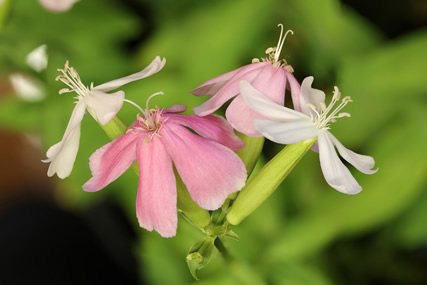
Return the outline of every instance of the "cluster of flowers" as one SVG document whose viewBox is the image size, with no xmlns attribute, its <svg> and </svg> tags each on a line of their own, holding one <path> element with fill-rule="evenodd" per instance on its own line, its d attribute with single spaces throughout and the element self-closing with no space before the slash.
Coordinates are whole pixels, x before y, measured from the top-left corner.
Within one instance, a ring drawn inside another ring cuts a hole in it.
<svg viewBox="0 0 427 285">
<path fill-rule="evenodd" d="M 150 98 L 161 93 L 154 94 L 148 98 L 145 110 L 139 107 L 140 113 L 124 134 L 97 150 L 90 158 L 90 167 L 93 177 L 82 186 L 85 191 L 98 191 L 119 177 L 137 160 L 139 167 L 139 181 L 136 205 L 137 216 L 140 226 L 148 230 L 155 230 L 164 237 L 175 236 L 177 227 L 177 195 L 175 171 L 181 178 L 193 200 L 203 209 L 212 210 L 219 209 L 229 195 L 245 187 L 247 176 L 246 166 L 234 151 L 245 147 L 245 143 L 234 134 L 234 129 L 250 137 L 264 136 L 272 141 L 283 144 L 293 144 L 317 137 L 317 142 L 312 149 L 319 152 L 321 167 L 325 178 L 330 186 L 343 193 L 355 194 L 361 191 L 360 186 L 340 159 L 335 148 L 343 158 L 364 174 L 375 173 L 373 158 L 355 153 L 345 148 L 329 131 L 331 123 L 349 114 L 340 112 L 343 107 L 352 100 L 348 97 L 342 98 L 337 86 L 330 105 L 325 105 L 325 93 L 312 87 L 313 77 L 306 77 L 300 85 L 292 74 L 292 67 L 279 58 L 287 33 L 283 35 L 283 26 L 277 47 L 266 49 L 267 57 L 260 60 L 254 59 L 252 63 L 207 81 L 190 92 L 196 96 L 209 95 L 210 99 L 194 109 L 194 115 L 178 114 L 187 110 L 185 105 L 174 105 L 166 109 L 149 107 Z M 166 61 L 157 56 L 149 66 L 137 73 L 97 86 L 85 87 L 75 69 L 66 63 L 57 79 L 69 86 L 58 93 L 77 92 L 77 102 L 62 140 L 48 149 L 46 162 L 50 162 L 48 174 L 64 178 L 70 175 L 78 151 L 80 136 L 80 124 L 86 111 L 102 125 L 109 123 L 116 115 L 124 102 L 134 103 L 126 99 L 123 91 L 107 93 L 127 83 L 144 78 L 160 71 L 164 66 Z M 212 113 L 232 99 L 226 111 L 226 119 Z M 286 89 L 290 92 L 295 110 L 284 107 Z"/>
</svg>

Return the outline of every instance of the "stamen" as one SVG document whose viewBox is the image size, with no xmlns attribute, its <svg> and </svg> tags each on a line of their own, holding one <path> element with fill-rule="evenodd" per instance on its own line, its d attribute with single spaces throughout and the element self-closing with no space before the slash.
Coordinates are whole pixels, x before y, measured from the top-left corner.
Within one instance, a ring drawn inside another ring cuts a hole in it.
<svg viewBox="0 0 427 285">
<path fill-rule="evenodd" d="M 333 97 L 330 103 L 327 107 L 323 102 L 320 105 L 322 110 L 320 115 L 316 112 L 318 116 L 316 120 L 314 120 L 314 124 L 320 129 L 329 128 L 329 123 L 332 122 L 332 123 L 336 122 L 336 119 L 344 117 L 350 117 L 351 115 L 346 112 L 338 113 L 350 102 L 352 102 L 351 97 L 347 96 L 342 99 L 340 104 L 334 109 L 333 108 L 338 101 L 340 100 L 341 96 L 339 89 L 335 85 L 333 93 Z M 313 108 L 307 104 L 312 110 Z M 331 112 L 332 108 L 334 110 Z"/>
<path fill-rule="evenodd" d="M 274 62 L 278 62 L 279 61 L 279 57 L 284 44 L 286 38 L 289 33 L 291 33 L 293 36 L 294 32 L 292 30 L 288 30 L 284 35 L 282 38 L 283 33 L 283 29 L 284 29 L 282 24 L 277 25 L 281 28 L 281 30 L 280 34 L 279 39 L 276 50 L 275 51 Z"/>
<path fill-rule="evenodd" d="M 127 99 L 123 99 L 123 101 L 129 103 L 134 106 L 143 114 L 144 114 L 144 110 L 138 105 L 132 101 Z"/>
</svg>

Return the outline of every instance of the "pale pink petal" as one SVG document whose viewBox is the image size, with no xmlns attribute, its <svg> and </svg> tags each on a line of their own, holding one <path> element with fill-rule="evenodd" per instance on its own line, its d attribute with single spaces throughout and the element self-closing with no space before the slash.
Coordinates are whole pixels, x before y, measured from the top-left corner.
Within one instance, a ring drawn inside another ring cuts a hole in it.
<svg viewBox="0 0 427 285">
<path fill-rule="evenodd" d="M 121 109 L 125 95 L 124 91 L 119 91 L 114 93 L 108 94 L 98 90 L 91 90 L 89 94 L 82 98 L 87 106 L 89 112 L 95 113 L 96 119 L 103 125 L 104 125 L 111 121 Z"/>
<path fill-rule="evenodd" d="M 200 137 L 192 133 L 184 127 L 177 125 L 165 125 L 161 132 L 162 140 L 179 174 L 187 188 L 193 200 L 203 208 L 209 210 L 214 210 L 220 207 L 230 194 L 240 190 L 245 184 L 247 176 L 245 167 L 241 160 L 233 151 L 222 145 L 211 140 Z"/>
<path fill-rule="evenodd" d="M 346 148 L 337 140 L 335 136 L 329 132 L 327 133 L 329 137 L 338 150 L 341 156 L 352 165 L 361 172 L 365 174 L 371 174 L 375 173 L 379 170 L 378 169 L 374 170 L 371 169 L 375 166 L 375 162 L 373 158 L 369 156 L 363 155 L 358 154 Z"/>
<path fill-rule="evenodd" d="M 93 177 L 86 182 L 83 186 L 83 190 L 90 192 L 97 191 L 105 187 L 124 173 L 136 159 L 136 141 L 139 135 L 131 132 L 128 132 L 100 148 L 88 158 L 90 162 L 89 164 L 91 171 Z"/>
<path fill-rule="evenodd" d="M 50 11 L 53 12 L 64 12 L 70 9 L 78 0 L 39 0 L 39 2 L 45 9 Z"/>
<path fill-rule="evenodd" d="M 338 156 L 335 150 L 333 142 L 330 139 L 326 131 L 319 131 L 318 137 L 319 147 L 319 155 L 321 167 L 324 176 L 329 185 L 340 192 L 347 194 L 355 194 L 359 193 L 362 189 L 345 165 L 342 162 Z"/>
<path fill-rule="evenodd" d="M 248 136 L 253 137 L 258 137 L 262 136 L 260 132 L 256 129 L 255 122 L 256 119 L 266 119 L 255 111 L 249 107 L 242 96 L 236 96 L 227 108 L 226 113 L 226 117 L 227 119 L 234 129 Z"/>
<path fill-rule="evenodd" d="M 177 203 L 176 182 L 171 159 L 168 154 L 159 137 L 153 136 L 152 140 L 148 142 L 143 139 L 139 139 L 137 145 L 137 159 L 140 167 L 139 176 L 139 181 L 136 205 L 137 216 L 140 226 L 150 231 L 154 230 L 164 237 L 171 237 L 175 236 L 177 227 Z"/>
<path fill-rule="evenodd" d="M 240 84 L 241 88 L 241 93 L 247 104 L 254 110 L 265 117 L 269 119 L 283 122 L 302 119 L 309 119 L 309 117 L 302 113 L 285 107 L 277 104 L 265 96 L 258 90 L 253 87 L 250 83 L 246 81 L 242 81 Z"/>
<path fill-rule="evenodd" d="M 314 138 L 317 136 L 318 130 L 313 124 L 310 120 L 301 120 L 303 119 L 289 122 L 280 122 L 268 120 L 256 120 L 256 127 L 262 134 L 264 136 L 270 140 L 282 144 L 293 144 L 301 142 L 308 139 Z"/>
<path fill-rule="evenodd" d="M 171 119 L 169 120 L 174 123 L 183 125 L 193 130 L 201 136 L 215 141 L 233 150 L 238 150 L 243 148 L 245 144 L 240 138 L 236 136 L 231 126 L 223 117 L 216 115 L 209 115 L 201 117 L 202 116 L 192 115 L 169 114 L 165 116 Z"/>
<path fill-rule="evenodd" d="M 62 179 L 69 176 L 72 170 L 75 161 L 79 146 L 81 121 L 82 121 L 86 108 L 84 102 L 78 101 L 73 111 L 62 140 L 56 144 L 50 147 L 47 152 L 47 159 L 42 161 L 46 163 L 50 163 L 48 171 L 48 176 L 50 177 L 57 173 L 58 177 Z"/>
<path fill-rule="evenodd" d="M 288 72 L 286 74 L 289 88 L 291 93 L 292 103 L 293 101 L 294 109 L 297 111 L 302 112 L 300 101 L 301 86 L 300 85 L 293 75 L 292 73 Z"/>
<path fill-rule="evenodd" d="M 175 104 L 173 105 L 167 109 L 165 109 L 163 110 L 163 114 L 172 113 L 179 113 L 183 112 L 187 110 L 187 107 L 185 105 L 181 104 Z"/>
<path fill-rule="evenodd" d="M 325 101 L 325 93 L 322 91 L 311 87 L 314 79 L 312 76 L 309 76 L 304 79 L 301 85 L 300 101 L 300 105 L 302 112 L 308 115 L 312 114 L 314 116 L 316 115 L 311 108 L 306 105 L 309 104 L 315 107 L 317 112 L 320 113 L 322 110 L 320 103 L 324 103 Z"/>
<path fill-rule="evenodd" d="M 205 82 L 195 89 L 188 92 L 196 96 L 212 96 L 216 94 L 231 78 L 238 74 L 246 73 L 248 71 L 259 68 L 260 64 L 265 64 L 263 63 L 257 63 L 251 64 L 246 65 L 224 74 L 220 75 Z"/>
<path fill-rule="evenodd" d="M 275 67 L 271 64 L 267 64 L 252 81 L 249 81 L 253 87 L 260 91 L 263 94 L 274 102 L 280 105 L 284 105 L 285 98 L 285 94 L 287 79 L 287 71 L 280 67 Z"/>
<path fill-rule="evenodd" d="M 259 74 L 252 81 L 252 86 L 265 96 L 272 100 L 274 102 L 282 106 L 284 104 L 286 83 L 286 72 L 283 68 L 275 67 L 271 64 L 267 64 Z M 249 107 L 247 105 L 242 96 L 237 96 L 231 103 L 227 109 L 226 114 L 226 118 L 235 129 L 248 136 L 255 137 L 262 136 L 255 127 L 255 120 L 258 119 L 266 119 L 265 118 Z"/>
<path fill-rule="evenodd" d="M 200 116 L 204 116 L 210 114 L 215 111 L 231 98 L 239 94 L 239 81 L 244 80 L 252 81 L 265 67 L 267 63 L 257 63 L 251 65 L 245 66 L 245 69 L 241 68 L 241 72 L 234 75 L 215 95 L 205 102 L 198 106 L 193 109 L 194 113 Z"/>
<path fill-rule="evenodd" d="M 101 91 L 106 92 L 116 89 L 128 83 L 141 79 L 145 78 L 154 74 L 160 71 L 164 66 L 166 62 L 165 58 L 161 59 L 158 55 L 146 68 L 141 71 L 125 77 L 110 81 L 106 83 L 96 86 L 91 90 L 97 90 Z"/>
</svg>

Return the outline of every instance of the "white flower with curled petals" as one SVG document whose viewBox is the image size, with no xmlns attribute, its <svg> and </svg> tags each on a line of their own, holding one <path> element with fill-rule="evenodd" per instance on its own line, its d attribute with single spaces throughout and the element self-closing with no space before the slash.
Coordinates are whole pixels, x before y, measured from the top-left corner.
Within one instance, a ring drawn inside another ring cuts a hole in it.
<svg viewBox="0 0 427 285">
<path fill-rule="evenodd" d="M 80 134 L 80 125 L 86 110 L 101 124 L 105 125 L 113 119 L 121 108 L 124 101 L 128 101 L 124 98 L 125 94 L 122 90 L 114 93 L 105 93 L 118 88 L 130 82 L 138 80 L 147 77 L 156 73 L 164 67 L 166 60 L 157 56 L 151 63 L 151 64 L 141 71 L 131 75 L 102 84 L 94 87 L 92 82 L 89 88 L 82 83 L 78 74 L 74 68 L 69 66 L 67 60 L 64 69 L 58 69 L 62 74 L 55 79 L 61 81 L 69 87 L 59 90 L 60 94 L 71 92 L 77 93 L 76 97 L 77 101 L 63 137 L 61 141 L 49 148 L 47 152 L 47 159 L 42 161 L 50 164 L 48 171 L 48 176 L 51 177 L 56 173 L 62 179 L 70 175 L 74 164 L 79 146 Z"/>
<path fill-rule="evenodd" d="M 331 123 L 342 117 L 350 117 L 349 113 L 339 113 L 344 106 L 351 101 L 350 97 L 344 97 L 339 105 L 334 110 L 334 105 L 341 100 L 341 94 L 336 86 L 335 88 L 334 95 L 330 104 L 326 107 L 325 100 L 325 95 L 323 91 L 311 88 L 313 77 L 308 77 L 303 80 L 301 87 L 300 102 L 301 112 L 296 111 L 277 104 L 265 96 L 246 81 L 240 82 L 241 93 L 248 104 L 252 109 L 270 120 L 256 120 L 255 124 L 257 129 L 267 138 L 275 142 L 283 144 L 293 144 L 301 142 L 308 139 L 318 138 L 319 155 L 322 171 L 326 180 L 330 186 L 343 193 L 350 194 L 358 194 L 362 189 L 350 172 L 340 159 L 335 149 L 336 148 L 341 156 L 361 172 L 367 174 L 374 174 L 377 170 L 372 170 L 375 163 L 372 157 L 358 154 L 344 147 L 329 131 Z"/>
</svg>

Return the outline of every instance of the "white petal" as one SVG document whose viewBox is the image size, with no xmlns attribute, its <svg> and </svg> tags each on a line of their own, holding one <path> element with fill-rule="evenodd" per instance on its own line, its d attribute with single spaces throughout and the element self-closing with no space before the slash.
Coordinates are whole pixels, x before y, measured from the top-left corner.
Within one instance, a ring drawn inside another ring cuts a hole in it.
<svg viewBox="0 0 427 285">
<path fill-rule="evenodd" d="M 47 46 L 46 44 L 45 44 L 38 47 L 29 53 L 26 58 L 26 63 L 32 68 L 36 71 L 39 72 L 45 69 L 46 69 L 48 61 L 46 52 Z"/>
<path fill-rule="evenodd" d="M 300 102 L 302 111 L 306 114 L 311 114 L 312 110 L 306 104 L 310 104 L 316 107 L 316 109 L 320 114 L 321 108 L 320 103 L 324 103 L 325 101 L 325 93 L 322 91 L 311 87 L 312 84 L 314 79 L 312 76 L 309 76 L 304 79 L 301 85 L 301 91 Z"/>
<path fill-rule="evenodd" d="M 339 142 L 337 138 L 330 133 L 328 132 L 327 134 L 333 143 L 337 148 L 341 156 L 352 165 L 361 172 L 365 174 L 371 174 L 375 173 L 379 170 L 378 169 L 372 170 L 375 164 L 375 162 L 373 158 L 369 156 L 363 155 L 358 154 L 346 148 Z"/>
<path fill-rule="evenodd" d="M 362 189 L 350 172 L 342 162 L 338 156 L 335 150 L 333 142 L 329 138 L 326 131 L 319 131 L 318 137 L 319 147 L 319 154 L 320 162 L 323 174 L 326 180 L 330 186 L 343 193 L 350 194 L 355 194 L 359 193 Z"/>
<path fill-rule="evenodd" d="M 83 102 L 79 101 L 73 111 L 72 115 L 68 124 L 64 135 L 61 141 L 53 146 L 47 151 L 47 155 L 48 159 L 42 161 L 45 162 L 51 162 L 48 170 L 48 176 L 52 176 L 57 172 L 58 177 L 62 179 L 70 175 L 73 165 L 74 164 L 79 146 L 80 132 L 80 127 L 85 111 L 85 105 Z"/>
<path fill-rule="evenodd" d="M 304 114 L 277 104 L 265 96 L 259 91 L 255 88 L 247 81 L 244 80 L 240 82 L 240 88 L 241 94 L 245 100 L 248 105 L 254 110 L 265 117 L 272 120 L 281 121 L 289 121 L 302 119 L 309 120 L 309 118 Z"/>
<path fill-rule="evenodd" d="M 95 113 L 96 118 L 103 126 L 109 122 L 114 118 L 121 108 L 124 100 L 125 94 L 122 90 L 114 93 L 108 94 L 98 90 L 92 90 L 82 99 L 87 106 L 88 110 L 91 114 Z"/>
<path fill-rule="evenodd" d="M 156 58 L 150 63 L 151 64 L 141 71 L 119 79 L 113 80 L 95 87 L 91 90 L 97 90 L 101 91 L 106 92 L 116 89 L 130 82 L 145 78 L 154 74 L 160 71 L 164 66 L 166 62 L 166 58 L 160 59 L 159 55 L 158 57 L 157 55 Z"/>
<path fill-rule="evenodd" d="M 318 130 L 314 126 L 312 122 L 304 119 L 302 119 L 289 122 L 281 122 L 266 120 L 256 120 L 255 123 L 256 127 L 262 134 L 264 136 L 270 140 L 282 144 L 293 144 L 298 143 L 305 140 L 316 137 Z"/>
<path fill-rule="evenodd" d="M 19 97 L 23 100 L 33 102 L 42 100 L 46 96 L 42 88 L 42 84 L 38 81 L 32 78 L 22 74 L 18 73 L 13 73 L 15 74 L 11 74 L 9 78 L 14 89 Z"/>
</svg>

